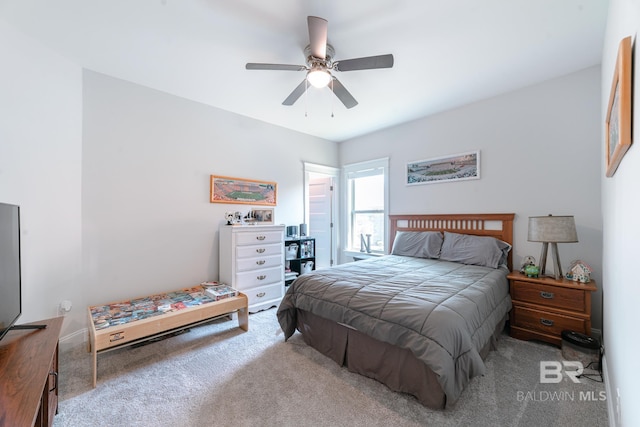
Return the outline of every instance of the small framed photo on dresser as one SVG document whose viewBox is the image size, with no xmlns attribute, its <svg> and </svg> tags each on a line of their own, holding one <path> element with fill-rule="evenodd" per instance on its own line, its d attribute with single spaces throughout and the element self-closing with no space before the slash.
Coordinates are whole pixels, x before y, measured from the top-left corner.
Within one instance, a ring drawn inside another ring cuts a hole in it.
<svg viewBox="0 0 640 427">
<path fill-rule="evenodd" d="M 253 208 L 249 213 L 249 217 L 247 221 L 255 224 L 256 225 L 274 225 L 274 209 L 270 208 Z"/>
</svg>

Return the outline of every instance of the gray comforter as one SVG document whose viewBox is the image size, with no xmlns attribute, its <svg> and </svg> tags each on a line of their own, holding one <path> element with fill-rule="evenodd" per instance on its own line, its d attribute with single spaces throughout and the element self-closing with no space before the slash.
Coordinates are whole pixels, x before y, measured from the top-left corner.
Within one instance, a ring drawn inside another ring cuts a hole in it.
<svg viewBox="0 0 640 427">
<path fill-rule="evenodd" d="M 300 276 L 289 288 L 277 311 L 277 317 L 287 340 L 296 330 L 296 309 L 306 310 L 324 318 L 356 329 L 378 340 L 409 349 L 435 372 L 449 403 L 455 402 L 470 379 L 475 376 L 484 374 L 485 367 L 479 351 L 490 340 L 496 326 L 511 308 L 505 269 L 496 269 L 435 260 L 389 255 L 380 258 L 350 263 Z"/>
</svg>

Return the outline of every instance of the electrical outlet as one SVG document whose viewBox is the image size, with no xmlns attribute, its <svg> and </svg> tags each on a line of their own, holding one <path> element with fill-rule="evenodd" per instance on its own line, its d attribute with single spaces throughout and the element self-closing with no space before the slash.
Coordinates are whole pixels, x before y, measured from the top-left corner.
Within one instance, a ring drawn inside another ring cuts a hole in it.
<svg viewBox="0 0 640 427">
<path fill-rule="evenodd" d="M 72 302 L 68 300 L 64 300 L 60 302 L 59 307 L 59 312 L 61 315 L 65 315 L 72 310 Z"/>
</svg>

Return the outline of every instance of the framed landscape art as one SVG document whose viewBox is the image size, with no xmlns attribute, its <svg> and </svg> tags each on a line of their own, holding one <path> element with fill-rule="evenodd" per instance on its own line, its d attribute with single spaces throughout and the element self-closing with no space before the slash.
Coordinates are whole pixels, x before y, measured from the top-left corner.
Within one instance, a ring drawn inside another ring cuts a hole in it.
<svg viewBox="0 0 640 427">
<path fill-rule="evenodd" d="M 605 125 L 606 155 L 606 177 L 613 177 L 621 161 L 632 142 L 631 138 L 632 80 L 632 54 L 631 37 L 626 37 L 620 43 L 615 67 L 613 75 L 611 91 L 608 106 Z"/>
<path fill-rule="evenodd" d="M 480 179 L 480 151 L 474 151 L 465 153 L 409 162 L 406 166 L 406 185 L 412 185 L 425 184 L 466 180 L 476 179 Z"/>
<path fill-rule="evenodd" d="M 277 184 L 274 182 L 263 181 L 248 179 L 211 175 L 210 180 L 210 203 L 250 204 L 255 205 L 276 206 L 277 196 Z"/>
</svg>

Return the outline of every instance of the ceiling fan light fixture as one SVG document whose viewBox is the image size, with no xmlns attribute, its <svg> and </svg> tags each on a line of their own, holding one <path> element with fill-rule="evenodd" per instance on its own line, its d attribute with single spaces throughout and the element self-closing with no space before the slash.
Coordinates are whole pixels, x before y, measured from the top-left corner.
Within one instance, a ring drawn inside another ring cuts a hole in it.
<svg viewBox="0 0 640 427">
<path fill-rule="evenodd" d="M 327 86 L 331 80 L 331 74 L 324 68 L 317 66 L 308 71 L 307 76 L 307 81 L 313 86 L 317 88 L 322 88 Z"/>
</svg>

